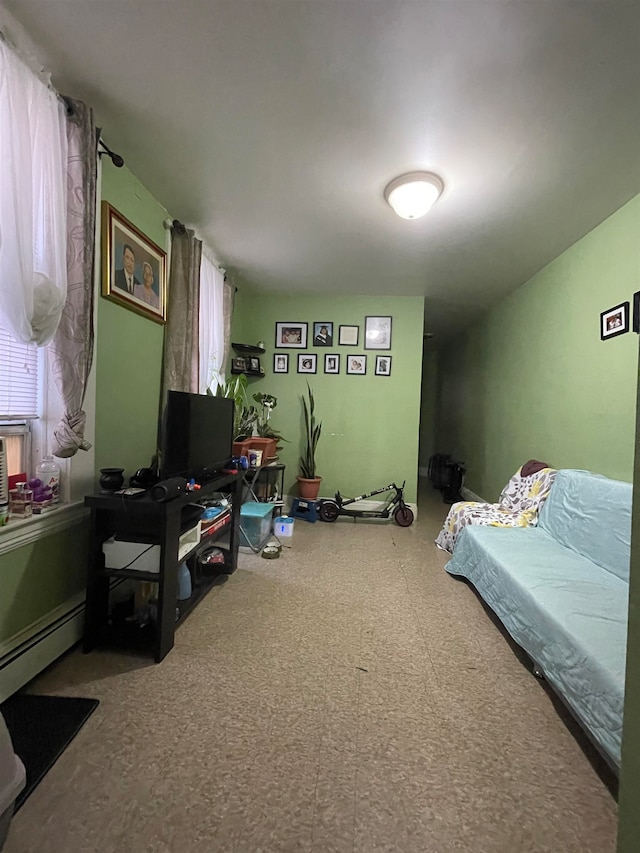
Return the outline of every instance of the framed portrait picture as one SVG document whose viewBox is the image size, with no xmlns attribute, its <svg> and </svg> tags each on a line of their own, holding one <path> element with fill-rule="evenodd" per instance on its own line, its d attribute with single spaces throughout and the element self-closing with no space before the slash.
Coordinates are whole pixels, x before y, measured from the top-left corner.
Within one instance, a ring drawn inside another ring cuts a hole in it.
<svg viewBox="0 0 640 853">
<path fill-rule="evenodd" d="M 391 373 L 391 365 L 392 357 L 384 355 L 376 355 L 375 371 L 375 375 L 380 376 L 389 376 Z"/>
<path fill-rule="evenodd" d="M 366 368 L 367 356 L 363 354 L 361 355 L 347 355 L 347 374 L 358 375 L 366 375 Z"/>
<path fill-rule="evenodd" d="M 305 353 L 302 354 L 298 354 L 298 360 L 297 373 L 317 373 L 317 354 Z"/>
<path fill-rule="evenodd" d="M 365 340 L 364 345 L 365 349 L 370 349 L 387 350 L 391 349 L 391 334 L 392 318 L 389 316 L 367 316 L 365 319 Z"/>
<path fill-rule="evenodd" d="M 257 357 L 251 357 L 247 359 L 248 363 L 248 368 L 253 372 L 260 372 L 261 368 L 260 363 L 260 359 Z"/>
<path fill-rule="evenodd" d="M 296 322 L 277 322 L 276 327 L 275 346 L 278 348 L 307 348 L 307 336 L 308 324 Z"/>
<path fill-rule="evenodd" d="M 166 253 L 132 223 L 107 202 L 102 201 L 102 295 L 111 300 L 159 323 L 166 323 Z"/>
<path fill-rule="evenodd" d="M 633 310 L 632 327 L 634 332 L 640 333 L 640 291 L 636 291 L 633 296 Z"/>
<path fill-rule="evenodd" d="M 600 335 L 602 340 L 611 338 L 629 331 L 629 302 L 627 301 L 605 311 L 600 313 Z"/>
<path fill-rule="evenodd" d="M 335 353 L 327 353 L 324 357 L 324 374 L 338 374 L 340 370 L 340 355 Z"/>
<path fill-rule="evenodd" d="M 231 365 L 231 370 L 232 374 L 244 373 L 247 369 L 246 361 L 244 357 L 233 357 Z"/>
<path fill-rule="evenodd" d="M 274 353 L 273 373 L 288 373 L 289 367 L 289 353 Z"/>
<path fill-rule="evenodd" d="M 314 322 L 313 327 L 313 332 L 314 336 L 313 341 L 313 345 L 319 347 L 328 347 L 333 346 L 333 323 L 329 322 Z"/>
<path fill-rule="evenodd" d="M 347 325 L 339 325 L 339 345 L 357 346 L 359 338 L 359 326 Z"/>
</svg>

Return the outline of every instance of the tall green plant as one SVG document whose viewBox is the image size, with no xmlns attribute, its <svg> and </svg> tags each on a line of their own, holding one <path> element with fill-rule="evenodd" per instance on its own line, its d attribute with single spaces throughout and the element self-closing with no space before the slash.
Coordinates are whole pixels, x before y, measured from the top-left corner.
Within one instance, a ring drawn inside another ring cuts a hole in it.
<svg viewBox="0 0 640 853">
<path fill-rule="evenodd" d="M 316 449 L 321 434 L 322 422 L 317 423 L 315 416 L 315 403 L 312 391 L 307 381 L 308 396 L 308 400 L 302 397 L 306 437 L 306 446 L 304 451 L 304 455 L 300 457 L 300 466 L 301 476 L 305 479 L 312 479 L 316 478 L 316 461 L 315 457 Z"/>
<path fill-rule="evenodd" d="M 275 438 L 279 446 L 281 442 L 289 442 L 279 432 L 273 428 L 270 422 L 271 415 L 277 404 L 277 398 L 270 394 L 262 393 L 255 393 L 252 398 L 259 404 L 261 408 L 257 418 L 257 432 L 260 437 L 269 438 Z"/>
<path fill-rule="evenodd" d="M 255 407 L 249 406 L 247 395 L 248 380 L 246 374 L 237 374 L 229 377 L 224 384 L 217 384 L 215 396 L 234 399 L 234 439 L 244 435 L 251 435 L 257 416 Z M 210 388 L 206 393 L 211 394 Z"/>
</svg>

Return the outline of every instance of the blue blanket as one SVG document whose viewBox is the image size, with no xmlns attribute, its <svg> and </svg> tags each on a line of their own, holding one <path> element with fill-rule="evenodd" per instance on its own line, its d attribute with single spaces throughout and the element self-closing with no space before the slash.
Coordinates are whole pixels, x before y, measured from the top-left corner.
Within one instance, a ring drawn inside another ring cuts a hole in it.
<svg viewBox="0 0 640 853">
<path fill-rule="evenodd" d="M 614 764 L 619 765 L 623 714 L 631 521 L 631 485 L 580 471 L 560 470 L 540 517 L 538 528 L 467 527 L 458 540 L 452 560 L 446 566 L 447 572 L 468 578 L 485 601 L 492 607 L 516 642 L 531 656 Z"/>
</svg>

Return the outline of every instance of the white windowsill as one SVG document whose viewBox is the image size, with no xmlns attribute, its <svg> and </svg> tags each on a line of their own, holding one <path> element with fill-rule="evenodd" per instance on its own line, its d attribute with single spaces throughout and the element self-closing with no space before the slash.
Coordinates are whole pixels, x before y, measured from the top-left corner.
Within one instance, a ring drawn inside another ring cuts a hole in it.
<svg viewBox="0 0 640 853">
<path fill-rule="evenodd" d="M 38 540 L 46 536 L 68 528 L 81 522 L 89 514 L 82 501 L 77 501 L 59 507 L 46 513 L 22 520 L 10 518 L 8 524 L 0 529 L 0 555 Z"/>
</svg>

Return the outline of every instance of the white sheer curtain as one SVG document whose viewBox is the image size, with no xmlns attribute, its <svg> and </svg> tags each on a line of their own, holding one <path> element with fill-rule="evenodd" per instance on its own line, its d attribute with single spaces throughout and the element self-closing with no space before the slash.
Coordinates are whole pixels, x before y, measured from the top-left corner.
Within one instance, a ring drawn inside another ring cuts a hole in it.
<svg viewBox="0 0 640 853">
<path fill-rule="evenodd" d="M 55 334 L 65 302 L 67 289 L 66 189 L 67 147 L 65 107 L 57 96 L 15 53 L 0 37 L 0 314 L 15 339 L 40 346 L 49 342 Z"/>
<path fill-rule="evenodd" d="M 200 273 L 199 351 L 199 393 L 205 393 L 209 387 L 214 393 L 218 382 L 223 383 L 228 342 L 225 343 L 225 314 L 224 297 L 225 289 L 224 274 L 211 260 L 203 249 Z"/>
</svg>

